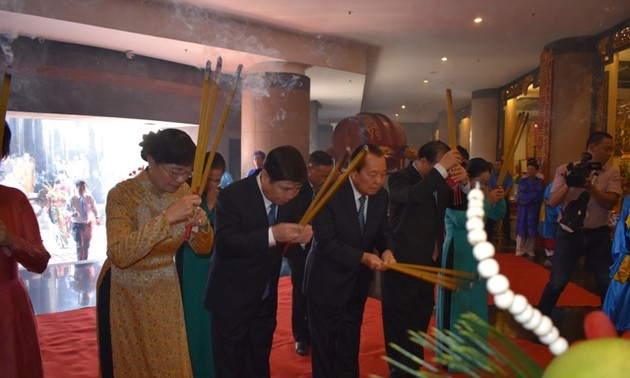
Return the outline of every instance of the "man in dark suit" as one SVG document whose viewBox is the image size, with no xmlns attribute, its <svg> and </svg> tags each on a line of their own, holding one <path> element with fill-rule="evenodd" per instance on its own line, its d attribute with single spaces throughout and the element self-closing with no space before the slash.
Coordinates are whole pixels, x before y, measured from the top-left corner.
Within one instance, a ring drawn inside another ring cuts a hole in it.
<svg viewBox="0 0 630 378">
<path fill-rule="evenodd" d="M 373 145 L 366 145 L 369 150 L 364 159 L 349 176 L 349 181 L 343 184 L 312 222 L 314 235 L 313 244 L 307 258 L 305 274 L 304 291 L 307 298 L 312 341 L 312 365 L 314 378 L 344 377 L 359 377 L 358 359 L 361 326 L 364 308 L 373 274 L 372 270 L 384 270 L 388 264 L 394 262 L 392 234 L 388 218 L 388 193 L 383 187 L 387 174 L 385 157 L 380 149 Z M 353 158 L 361 150 L 362 146 L 353 152 Z M 381 253 L 380 258 L 375 249 Z"/>
<path fill-rule="evenodd" d="M 270 151 L 260 173 L 232 184 L 219 193 L 216 209 L 215 251 L 208 275 L 205 299 L 205 307 L 212 312 L 212 336 L 216 375 L 220 377 L 270 377 L 269 363 L 273 334 L 276 327 L 277 291 L 283 243 L 308 243 L 312 236 L 311 226 L 298 225 L 300 214 L 300 204 L 293 200 L 297 195 L 306 177 L 306 168 L 302 155 L 293 146 L 283 146 Z"/>
<path fill-rule="evenodd" d="M 304 356 L 308 355 L 310 346 L 310 333 L 307 312 L 307 301 L 302 291 L 306 258 L 312 244 L 309 243 L 304 245 L 297 244 L 292 246 L 285 255 L 287 259 L 291 272 L 292 292 L 292 330 L 295 342 L 295 350 L 297 354 Z M 306 210 L 312 201 L 315 194 L 323 184 L 333 168 L 333 161 L 329 154 L 324 151 L 318 150 L 310 154 L 307 166 L 307 179 L 301 189 L 297 200 L 301 202 Z"/>
<path fill-rule="evenodd" d="M 444 142 L 432 141 L 419 148 L 417 158 L 405 168 L 392 174 L 389 179 L 390 201 L 390 214 L 396 250 L 396 258 L 399 263 L 404 263 L 435 266 L 444 240 L 444 218 L 446 206 L 453 200 L 454 191 L 447 182 L 446 178 L 448 174 L 459 184 L 468 183 L 467 172 L 461 164 L 461 154 L 456 150 L 451 150 Z M 389 357 L 406 365 L 413 364 L 388 345 L 392 342 L 419 357 L 423 357 L 423 348 L 410 341 L 406 330 L 427 331 L 434 307 L 434 285 L 394 271 L 387 271 L 382 276 L 382 312 L 386 350 Z M 390 377 L 404 376 L 403 372 L 390 364 Z M 465 186 L 462 190 L 462 197 L 468 191 L 469 187 Z"/>
</svg>

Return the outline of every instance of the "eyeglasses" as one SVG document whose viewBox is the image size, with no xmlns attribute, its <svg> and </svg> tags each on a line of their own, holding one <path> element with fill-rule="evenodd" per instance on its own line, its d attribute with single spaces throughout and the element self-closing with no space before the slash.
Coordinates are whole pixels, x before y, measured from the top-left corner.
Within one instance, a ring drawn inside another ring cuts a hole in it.
<svg viewBox="0 0 630 378">
<path fill-rule="evenodd" d="M 185 170 L 177 168 L 171 169 L 167 168 L 166 166 L 162 164 L 158 164 L 172 179 L 177 180 L 185 181 L 191 178 L 192 176 L 192 172 Z"/>
</svg>

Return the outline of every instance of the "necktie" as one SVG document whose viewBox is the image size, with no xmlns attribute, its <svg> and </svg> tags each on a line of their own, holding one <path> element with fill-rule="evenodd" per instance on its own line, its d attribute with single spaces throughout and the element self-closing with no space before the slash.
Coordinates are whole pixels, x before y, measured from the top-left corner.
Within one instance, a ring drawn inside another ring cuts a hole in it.
<svg viewBox="0 0 630 378">
<path fill-rule="evenodd" d="M 272 203 L 269 207 L 268 218 L 269 227 L 273 226 L 275 224 L 276 220 L 276 204 Z M 266 285 L 261 299 L 264 300 L 269 296 L 270 289 L 269 280 Z"/>
<path fill-rule="evenodd" d="M 79 197 L 79 210 L 83 221 L 86 221 L 87 219 L 87 208 L 85 202 L 84 197 Z"/>
<path fill-rule="evenodd" d="M 358 216 L 361 233 L 363 236 L 365 225 L 365 206 L 366 196 L 362 195 L 359 199 L 359 203 Z"/>
<path fill-rule="evenodd" d="M 269 208 L 268 217 L 269 226 L 273 226 L 275 224 L 276 220 L 276 204 L 272 203 Z"/>
</svg>

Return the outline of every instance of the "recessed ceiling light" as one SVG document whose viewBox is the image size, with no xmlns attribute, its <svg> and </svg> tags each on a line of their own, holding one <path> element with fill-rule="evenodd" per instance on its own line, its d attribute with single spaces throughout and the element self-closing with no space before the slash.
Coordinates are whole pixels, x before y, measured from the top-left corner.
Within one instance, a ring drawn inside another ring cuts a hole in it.
<svg viewBox="0 0 630 378">
<path fill-rule="evenodd" d="M 404 109 L 407 107 L 404 105 L 402 105 L 401 108 Z"/>
<path fill-rule="evenodd" d="M 423 83 L 428 83 L 429 81 L 425 79 L 424 81 L 423 79 Z"/>
<path fill-rule="evenodd" d="M 447 57 L 444 57 L 440 60 L 444 61 L 447 61 Z"/>
<path fill-rule="evenodd" d="M 476 23 L 480 23 L 484 20 L 480 17 L 478 17 L 474 19 L 474 22 Z"/>
<path fill-rule="evenodd" d="M 397 117 L 400 115 L 397 113 L 394 115 Z"/>
</svg>

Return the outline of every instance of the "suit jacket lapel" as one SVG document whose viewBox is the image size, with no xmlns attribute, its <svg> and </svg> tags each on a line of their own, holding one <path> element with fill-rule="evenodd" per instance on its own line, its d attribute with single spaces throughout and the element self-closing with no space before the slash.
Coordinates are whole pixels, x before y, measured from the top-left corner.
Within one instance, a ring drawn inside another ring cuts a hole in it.
<svg viewBox="0 0 630 378">
<path fill-rule="evenodd" d="M 345 184 L 343 188 L 343 195 L 344 199 L 342 201 L 347 208 L 347 211 L 355 226 L 355 232 L 358 240 L 363 241 L 358 216 L 358 212 L 356 204 L 356 200 L 354 196 L 354 192 L 351 184 L 348 180 Z M 368 229 L 369 219 L 366 213 L 366 223 L 364 232 Z M 370 207 L 368 203 L 368 212 Z"/>
</svg>

